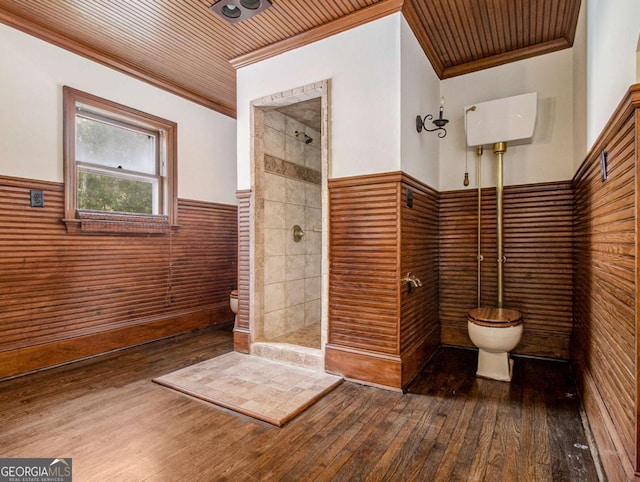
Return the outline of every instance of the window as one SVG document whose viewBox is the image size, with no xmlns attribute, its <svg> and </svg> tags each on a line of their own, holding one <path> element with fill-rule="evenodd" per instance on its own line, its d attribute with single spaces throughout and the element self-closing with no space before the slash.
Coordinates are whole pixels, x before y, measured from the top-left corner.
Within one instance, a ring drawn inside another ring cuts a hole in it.
<svg viewBox="0 0 640 482">
<path fill-rule="evenodd" d="M 69 231 L 135 233 L 164 233 L 176 224 L 176 150 L 177 124 L 97 97 L 65 86 L 63 90 L 64 106 L 65 222 Z"/>
</svg>

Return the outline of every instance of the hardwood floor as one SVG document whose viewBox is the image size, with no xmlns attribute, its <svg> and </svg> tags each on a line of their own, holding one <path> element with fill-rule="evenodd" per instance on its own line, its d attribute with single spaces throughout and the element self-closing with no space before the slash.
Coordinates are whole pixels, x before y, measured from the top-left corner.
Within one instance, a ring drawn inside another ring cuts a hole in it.
<svg viewBox="0 0 640 482">
<path fill-rule="evenodd" d="M 149 344 L 0 383 L 0 457 L 72 457 L 75 481 L 300 480 L 381 480 L 592 481 L 598 479 L 579 416 L 578 403 L 568 364 L 518 358 L 512 384 L 474 378 L 476 352 L 449 348 L 441 348 L 404 395 L 347 382 L 280 429 L 184 396 L 151 382 L 151 378 L 232 350 L 233 335 L 229 330 L 211 329 Z"/>
</svg>

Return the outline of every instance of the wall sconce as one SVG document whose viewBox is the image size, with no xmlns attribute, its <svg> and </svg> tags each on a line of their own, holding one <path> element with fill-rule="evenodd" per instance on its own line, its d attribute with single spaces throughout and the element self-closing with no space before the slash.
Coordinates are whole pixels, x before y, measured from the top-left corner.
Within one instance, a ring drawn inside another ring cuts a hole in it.
<svg viewBox="0 0 640 482">
<path fill-rule="evenodd" d="M 271 2 L 268 0 L 220 0 L 209 7 L 212 11 L 220 16 L 229 23 L 235 23 L 243 21 L 265 10 L 271 6 Z"/>
<path fill-rule="evenodd" d="M 441 97 L 441 100 L 439 110 L 439 115 L 438 119 L 433 119 L 433 115 L 429 114 L 422 118 L 419 114 L 416 118 L 416 128 L 418 133 L 422 132 L 423 130 L 427 132 L 434 132 L 438 131 L 438 137 L 443 138 L 446 136 L 447 132 L 444 126 L 450 121 L 444 117 L 444 97 Z M 431 120 L 436 127 L 432 129 L 428 129 L 425 124 L 426 120 Z"/>
</svg>

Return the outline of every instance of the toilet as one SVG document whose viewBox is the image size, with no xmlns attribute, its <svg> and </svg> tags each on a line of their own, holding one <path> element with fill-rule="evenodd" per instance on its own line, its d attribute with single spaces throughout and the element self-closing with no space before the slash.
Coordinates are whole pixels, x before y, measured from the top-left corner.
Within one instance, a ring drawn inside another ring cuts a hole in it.
<svg viewBox="0 0 640 482">
<path fill-rule="evenodd" d="M 479 350 L 476 376 L 485 378 L 510 382 L 512 377 L 513 360 L 509 357 L 509 351 L 513 350 L 521 340 L 523 329 L 522 315 L 519 311 L 510 309 L 481 307 L 471 310 L 468 314 L 468 331 L 470 339 Z"/>
<path fill-rule="evenodd" d="M 237 290 L 233 290 L 230 294 L 230 308 L 234 314 L 235 315 L 234 320 L 234 329 L 237 328 L 237 324 L 238 318 L 237 314 L 238 312 L 238 292 Z"/>
</svg>

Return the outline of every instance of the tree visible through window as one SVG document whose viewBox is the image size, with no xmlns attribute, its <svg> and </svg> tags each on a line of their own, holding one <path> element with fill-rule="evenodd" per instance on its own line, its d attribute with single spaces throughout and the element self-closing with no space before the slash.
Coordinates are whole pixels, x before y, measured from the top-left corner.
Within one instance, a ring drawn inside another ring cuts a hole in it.
<svg viewBox="0 0 640 482">
<path fill-rule="evenodd" d="M 114 125 L 105 119 L 83 112 L 82 108 L 76 108 L 76 162 L 78 166 L 78 208 L 83 209 L 132 213 L 158 214 L 158 196 L 160 169 L 157 146 L 160 136 L 158 132 L 142 132 L 134 126 L 126 126 Z"/>
<path fill-rule="evenodd" d="M 152 216 L 157 224 L 159 218 L 175 224 L 175 123 L 168 121 L 65 87 L 65 181 L 67 201 L 66 220 L 101 217 L 112 222 L 117 214 L 117 220 L 127 222 L 127 215 L 144 216 Z"/>
</svg>

